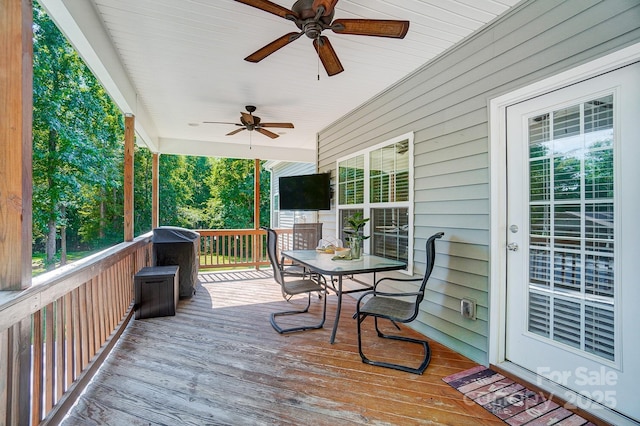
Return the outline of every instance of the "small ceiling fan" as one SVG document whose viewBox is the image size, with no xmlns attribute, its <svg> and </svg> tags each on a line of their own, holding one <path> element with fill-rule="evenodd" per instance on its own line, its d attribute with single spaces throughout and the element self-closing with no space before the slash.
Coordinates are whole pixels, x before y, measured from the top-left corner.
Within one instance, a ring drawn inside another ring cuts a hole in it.
<svg viewBox="0 0 640 426">
<path fill-rule="evenodd" d="M 321 35 L 323 30 L 330 29 L 335 33 L 357 35 L 397 38 L 403 39 L 409 29 L 409 21 L 391 20 L 356 19 L 339 19 L 333 20 L 335 6 L 339 0 L 297 0 L 290 10 L 267 0 L 235 0 L 237 1 L 292 21 L 302 31 L 288 33 L 263 47 L 245 58 L 246 61 L 257 63 L 276 51 L 294 41 L 304 34 L 313 40 L 313 44 L 328 75 L 332 76 L 344 70 L 336 54 L 327 37 Z"/>
<path fill-rule="evenodd" d="M 245 107 L 248 112 L 249 113 L 241 112 L 240 123 L 205 121 L 203 123 L 216 124 L 230 124 L 242 127 L 226 134 L 228 136 L 235 135 L 235 134 L 244 130 L 252 131 L 256 131 L 273 139 L 278 138 L 279 135 L 270 131 L 265 129 L 265 127 L 272 128 L 294 128 L 293 123 L 262 123 L 261 118 L 252 114 L 252 113 L 256 111 L 256 107 L 252 105 L 249 105 Z"/>
</svg>

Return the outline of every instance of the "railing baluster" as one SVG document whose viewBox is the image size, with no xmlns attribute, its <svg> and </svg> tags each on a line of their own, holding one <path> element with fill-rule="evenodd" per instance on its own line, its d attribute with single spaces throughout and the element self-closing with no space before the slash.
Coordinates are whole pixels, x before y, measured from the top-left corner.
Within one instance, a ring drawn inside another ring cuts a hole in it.
<svg viewBox="0 0 640 426">
<path fill-rule="evenodd" d="M 10 399 L 10 390 L 8 384 L 8 377 L 10 362 L 9 347 L 10 343 L 9 336 L 9 329 L 0 330 L 0 372 L 7 372 L 7 374 L 0 375 L 0 413 L 6 413 L 0 417 L 0 423 L 4 424 L 7 423 L 7 414 L 9 410 L 8 406 Z"/>
<path fill-rule="evenodd" d="M 116 322 L 117 324 L 124 313 L 123 302 L 124 288 L 125 280 L 134 278 L 128 278 L 131 276 L 128 272 L 130 269 L 130 260 L 131 259 L 127 258 L 120 262 L 120 277 L 114 286 L 114 306 Z"/>
<path fill-rule="evenodd" d="M 44 404 L 43 402 L 44 414 L 50 411 L 54 404 L 54 377 L 55 371 L 54 342 L 54 308 L 53 303 L 49 303 L 44 310 L 45 330 L 44 340 L 45 344 L 44 349 L 45 355 L 44 359 L 45 363 L 44 371 L 45 375 L 44 388 Z"/>
<path fill-rule="evenodd" d="M 42 350 L 43 346 L 42 315 L 41 311 L 36 311 L 32 316 L 32 327 L 33 331 L 32 342 L 33 340 L 32 363 L 33 367 L 32 396 L 31 402 L 32 406 L 32 424 L 39 424 L 42 417 L 43 369 L 43 355 Z"/>
<path fill-rule="evenodd" d="M 74 382 L 80 375 L 82 370 L 81 345 L 82 340 L 81 337 L 80 310 L 80 293 L 79 288 L 75 288 L 72 292 L 72 303 L 73 333 L 72 339 L 73 341 L 72 355 L 73 359 L 73 365 L 74 371 L 73 378 Z"/>
<path fill-rule="evenodd" d="M 95 352 L 99 351 L 100 346 L 103 339 L 102 325 L 103 321 L 101 315 L 101 309 L 102 309 L 100 296 L 101 292 L 102 283 L 105 279 L 100 275 L 91 279 L 93 298 L 92 296 L 93 318 L 94 323 L 93 328 L 94 340 L 93 345 Z"/>
<path fill-rule="evenodd" d="M 65 378 L 64 391 L 68 390 L 73 382 L 74 378 L 73 347 L 74 340 L 72 303 L 72 293 L 67 293 L 64 297 L 64 323 L 65 325 L 64 330 L 65 354 Z"/>
<path fill-rule="evenodd" d="M 55 303 L 55 395 L 54 395 L 56 404 L 60 399 L 64 392 L 65 368 L 64 337 L 64 297 L 59 299 Z"/>
<path fill-rule="evenodd" d="M 10 418 L 7 424 L 16 425 L 24 419 L 29 417 L 29 403 L 25 404 L 20 395 L 25 396 L 25 390 L 29 390 L 33 369 L 31 353 L 29 344 L 33 344 L 32 338 L 26 341 L 24 340 L 28 333 L 27 332 L 32 330 L 32 316 L 30 315 L 25 318 L 18 321 L 10 327 L 9 332 L 10 351 L 9 362 L 9 370 L 7 376 L 10 383 L 10 394 L 9 403 Z M 40 407 L 38 415 L 42 415 Z M 40 398 L 39 402 L 41 408 L 41 399 Z"/>
<path fill-rule="evenodd" d="M 81 343 L 81 371 L 88 365 L 89 361 L 89 355 L 88 334 L 89 334 L 87 318 L 87 298 L 86 283 L 79 287 L 79 297 L 80 317 Z"/>
<path fill-rule="evenodd" d="M 97 342 L 96 334 L 95 332 L 96 328 L 97 318 L 95 306 L 95 296 L 96 288 L 94 278 L 87 283 L 87 295 L 89 306 L 87 313 L 87 320 L 89 331 L 88 336 L 89 358 L 92 358 L 94 354 L 97 350 L 96 346 Z"/>
<path fill-rule="evenodd" d="M 115 289 L 122 276 L 120 272 L 121 270 L 121 261 L 112 266 L 112 278 L 107 286 L 107 292 L 108 296 L 107 305 L 109 309 L 109 325 L 108 332 L 114 329 L 117 323 L 117 314 L 115 302 Z"/>
<path fill-rule="evenodd" d="M 99 341 L 101 342 L 105 340 L 106 331 L 108 327 L 106 316 L 106 308 L 105 303 L 104 292 L 105 282 L 109 280 L 108 274 L 109 270 L 108 268 L 99 278 L 99 285 L 98 290 L 96 295 L 98 308 L 97 312 L 99 316 Z"/>
</svg>

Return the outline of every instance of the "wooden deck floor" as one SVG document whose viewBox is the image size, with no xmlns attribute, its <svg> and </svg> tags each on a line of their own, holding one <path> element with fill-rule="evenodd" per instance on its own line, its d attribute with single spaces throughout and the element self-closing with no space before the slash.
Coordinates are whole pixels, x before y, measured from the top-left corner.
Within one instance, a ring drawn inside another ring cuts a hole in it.
<svg viewBox="0 0 640 426">
<path fill-rule="evenodd" d="M 481 407 L 464 399 L 460 393 L 443 382 L 442 377 L 475 366 L 473 362 L 435 342 L 431 345 L 433 354 L 430 366 L 421 376 L 363 364 L 358 356 L 355 321 L 351 318 L 355 305 L 353 297 L 345 296 L 335 345 L 329 342 L 336 302 L 335 294 L 328 297 L 328 316 L 324 329 L 280 336 L 269 324 L 269 313 L 288 308 L 278 287 L 268 273 L 254 271 L 249 274 L 201 274 L 196 294 L 192 299 L 180 301 L 176 316 L 132 321 L 114 350 L 63 424 L 68 425 L 333 425 L 365 424 L 494 425 L 504 424 Z M 366 344 L 384 356 L 395 358 L 400 354 L 407 359 L 418 359 L 414 349 L 392 341 L 393 347 L 377 338 L 371 327 L 367 327 Z M 317 299 L 312 307 L 318 314 L 321 304 Z"/>
</svg>

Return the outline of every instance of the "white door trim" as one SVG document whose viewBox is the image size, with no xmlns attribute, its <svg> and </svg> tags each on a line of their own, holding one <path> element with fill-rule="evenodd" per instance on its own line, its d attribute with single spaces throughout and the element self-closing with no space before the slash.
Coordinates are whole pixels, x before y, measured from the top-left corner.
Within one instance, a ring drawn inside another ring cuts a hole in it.
<svg viewBox="0 0 640 426">
<path fill-rule="evenodd" d="M 507 198 L 506 177 L 507 173 L 506 150 L 506 107 L 596 76 L 640 60 L 640 42 L 583 65 L 489 100 L 488 104 L 489 120 L 489 155 L 491 199 L 490 240 L 489 332 L 488 360 L 490 364 L 498 365 L 550 392 L 562 394 L 549 383 L 546 383 L 538 377 L 506 361 L 505 353 L 506 331 L 506 274 Z"/>
</svg>

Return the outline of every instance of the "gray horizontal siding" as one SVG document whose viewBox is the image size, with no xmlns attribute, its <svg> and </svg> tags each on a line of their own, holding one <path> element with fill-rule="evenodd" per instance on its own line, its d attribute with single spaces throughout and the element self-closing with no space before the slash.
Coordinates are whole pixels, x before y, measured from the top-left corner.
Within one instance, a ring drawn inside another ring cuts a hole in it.
<svg viewBox="0 0 640 426">
<path fill-rule="evenodd" d="M 445 231 L 445 238 L 437 242 L 437 260 L 421 315 L 414 325 L 418 330 L 479 362 L 487 363 L 489 300 L 490 236 L 490 215 L 488 100 L 640 41 L 640 3 L 636 0 L 534 0 L 521 3 L 499 18 L 409 76 L 319 133 L 318 166 L 320 171 L 334 170 L 337 159 L 405 133 L 414 131 L 414 221 L 415 227 L 414 258 L 416 274 L 424 270 L 424 242 L 434 232 Z M 478 303 L 478 321 L 465 320 L 459 313 L 459 300 L 464 297 L 475 298 Z M 335 229 L 334 216 L 325 214 L 325 226 Z"/>
</svg>

